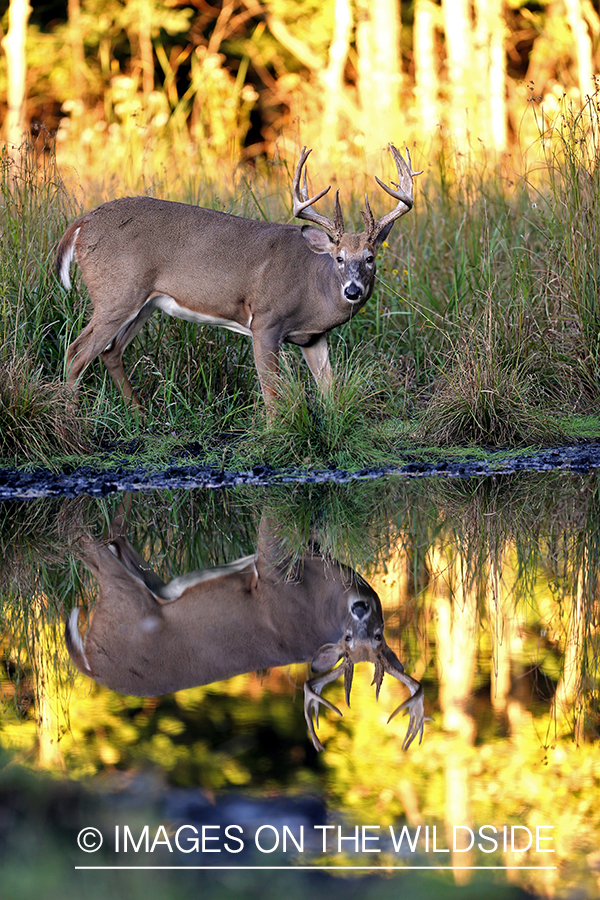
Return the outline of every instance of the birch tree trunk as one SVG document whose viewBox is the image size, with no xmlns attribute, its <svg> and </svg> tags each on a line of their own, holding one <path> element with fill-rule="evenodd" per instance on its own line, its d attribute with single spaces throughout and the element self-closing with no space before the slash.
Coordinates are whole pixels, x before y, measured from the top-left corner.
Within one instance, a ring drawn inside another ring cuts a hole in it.
<svg viewBox="0 0 600 900">
<path fill-rule="evenodd" d="M 415 96 L 420 130 L 423 135 L 433 132 L 440 124 L 439 91 L 439 83 L 435 37 L 439 8 L 430 0 L 416 0 L 414 15 L 413 38 L 413 46 L 415 70 Z"/>
<path fill-rule="evenodd" d="M 565 0 L 568 21 L 575 45 L 575 54 L 577 65 L 577 78 L 582 101 L 594 91 L 593 77 L 593 53 L 592 44 L 582 6 L 581 0 Z"/>
<path fill-rule="evenodd" d="M 357 55 L 358 95 L 362 130 L 365 137 L 365 148 L 367 152 L 384 148 L 390 140 L 402 140 L 395 135 L 400 120 L 400 92 L 402 81 L 400 58 L 400 0 L 363 0 L 357 5 L 356 42 Z"/>
<path fill-rule="evenodd" d="M 506 84 L 507 77 L 505 40 L 506 28 L 503 12 L 503 0 L 495 0 L 488 5 L 491 11 L 491 23 L 489 57 L 489 71 L 491 135 L 493 145 L 496 150 L 501 151 L 506 149 L 508 140 L 507 129 Z"/>
<path fill-rule="evenodd" d="M 142 85 L 144 98 L 147 98 L 154 88 L 154 63 L 152 39 L 152 0 L 139 0 L 139 5 L 138 9 L 139 15 L 138 32 L 140 56 L 140 63 L 142 71 Z"/>
<path fill-rule="evenodd" d="M 475 0 L 476 22 L 473 44 L 473 54 L 479 89 L 477 93 L 477 104 L 473 124 L 478 127 L 478 135 L 486 145 L 491 144 L 493 149 L 500 151 L 505 149 L 507 140 L 506 79 L 505 26 L 503 14 L 503 0 Z"/>
<path fill-rule="evenodd" d="M 448 128 L 458 145 L 466 145 L 469 126 L 469 116 L 473 111 L 474 92 L 472 88 L 479 73 L 475 73 L 473 55 L 473 30 L 471 17 L 470 0 L 442 0 L 443 25 L 446 39 L 446 62 L 449 96 Z"/>
<path fill-rule="evenodd" d="M 8 144 L 17 149 L 22 142 L 26 128 L 25 109 L 26 87 L 26 35 L 28 18 L 32 10 L 27 0 L 10 0 L 9 9 L 9 25 L 7 33 L 2 43 L 7 59 L 7 92 L 8 110 L 5 123 L 5 138 Z"/>
<path fill-rule="evenodd" d="M 321 80 L 324 86 L 325 92 L 323 103 L 323 129 L 324 139 L 323 143 L 325 152 L 333 153 L 340 136 L 340 128 L 341 112 L 343 108 L 345 88 L 344 81 L 344 70 L 349 49 L 353 22 L 350 0 L 335 0 L 335 22 L 332 40 L 329 50 L 328 65 L 321 74 Z"/>
<path fill-rule="evenodd" d="M 81 7 L 80 0 L 68 0 L 68 11 L 69 33 L 71 48 L 73 56 L 73 82 L 77 98 L 82 99 L 85 92 L 85 58 L 83 38 L 81 27 Z"/>
</svg>

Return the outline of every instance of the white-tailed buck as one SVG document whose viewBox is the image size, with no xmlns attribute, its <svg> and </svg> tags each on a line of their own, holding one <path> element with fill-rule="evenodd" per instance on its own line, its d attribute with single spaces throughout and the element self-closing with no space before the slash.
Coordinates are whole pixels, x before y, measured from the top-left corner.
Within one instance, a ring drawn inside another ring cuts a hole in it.
<svg viewBox="0 0 600 900">
<path fill-rule="evenodd" d="M 398 202 L 395 208 L 376 221 L 365 196 L 364 233 L 346 234 L 337 191 L 333 220 L 317 213 L 311 206 L 329 191 L 329 186 L 309 199 L 305 167 L 310 150 L 302 149 L 293 182 L 293 214 L 321 227 L 276 224 L 243 218 L 210 209 L 146 197 L 122 198 L 103 204 L 72 224 L 61 239 L 57 253 L 57 272 L 64 286 L 70 288 L 69 268 L 73 257 L 79 264 L 94 307 L 90 321 L 67 350 L 67 382 L 72 388 L 88 364 L 100 354 L 115 384 L 132 404 L 140 405 L 125 372 L 122 359 L 124 350 L 156 309 L 199 324 L 219 325 L 252 338 L 257 370 L 268 413 L 271 413 L 281 346 L 285 342 L 299 345 L 314 377 L 323 391 L 331 385 L 332 376 L 327 345 L 327 333 L 353 316 L 368 301 L 374 286 L 377 253 L 396 219 L 409 212 L 413 204 L 413 173 L 408 152 L 406 160 L 389 144 L 399 176 L 395 191 L 377 178 L 378 184 Z"/>
<path fill-rule="evenodd" d="M 156 696 L 229 678 L 238 674 L 301 662 L 312 662 L 311 676 L 305 684 L 305 714 L 311 739 L 317 751 L 324 749 L 315 732 L 314 712 L 317 726 L 319 703 L 342 714 L 320 695 L 324 685 L 343 674 L 348 705 L 354 664 L 364 660 L 373 663 L 378 694 L 385 671 L 407 686 L 411 695 L 392 715 L 405 708 L 411 716 L 403 745 L 406 749 L 417 735 L 422 738 L 424 722 L 424 698 L 422 685 L 404 672 L 403 666 L 384 640 L 381 602 L 371 587 L 354 571 L 323 555 L 312 545 L 289 577 L 289 561 L 283 559 L 269 519 L 262 517 L 256 554 L 222 566 L 198 570 L 178 577 L 165 584 L 122 534 L 123 519 L 118 517 L 112 526 L 110 543 L 87 540 L 82 544 L 81 558 L 99 581 L 99 596 L 85 637 L 81 636 L 78 624 L 79 608 L 73 609 L 66 626 L 66 644 L 73 663 L 85 674 L 118 692 L 140 696 Z"/>
</svg>

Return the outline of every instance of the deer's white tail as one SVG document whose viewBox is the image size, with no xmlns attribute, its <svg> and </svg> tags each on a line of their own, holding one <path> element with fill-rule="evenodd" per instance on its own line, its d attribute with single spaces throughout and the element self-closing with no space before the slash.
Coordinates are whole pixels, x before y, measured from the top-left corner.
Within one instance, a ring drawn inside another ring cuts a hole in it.
<svg viewBox="0 0 600 900">
<path fill-rule="evenodd" d="M 65 642 L 70 656 L 75 665 L 85 674 L 90 675 L 92 671 L 86 656 L 84 642 L 79 631 L 78 623 L 79 615 L 79 607 L 76 607 L 71 613 L 65 627 Z"/>
<path fill-rule="evenodd" d="M 60 242 L 57 250 L 56 265 L 57 274 L 61 282 L 65 288 L 71 289 L 70 266 L 75 254 L 75 244 L 79 231 L 79 227 L 78 223 L 73 223 L 66 232 Z"/>
</svg>

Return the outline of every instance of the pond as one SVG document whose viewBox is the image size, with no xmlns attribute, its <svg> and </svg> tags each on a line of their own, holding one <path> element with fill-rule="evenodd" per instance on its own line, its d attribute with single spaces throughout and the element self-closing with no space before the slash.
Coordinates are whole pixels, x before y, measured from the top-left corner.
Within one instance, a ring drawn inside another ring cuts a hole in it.
<svg viewBox="0 0 600 900">
<path fill-rule="evenodd" d="M 0 862 L 6 897 L 123 896 L 184 898 L 193 890 L 215 897 L 300 897 L 325 888 L 333 897 L 441 896 L 538 897 L 596 897 L 600 889 L 600 774 L 598 663 L 600 477 L 596 473 L 555 471 L 456 479 L 386 477 L 364 483 L 252 486 L 10 501 L 0 504 L 2 567 L 0 577 Z"/>
</svg>

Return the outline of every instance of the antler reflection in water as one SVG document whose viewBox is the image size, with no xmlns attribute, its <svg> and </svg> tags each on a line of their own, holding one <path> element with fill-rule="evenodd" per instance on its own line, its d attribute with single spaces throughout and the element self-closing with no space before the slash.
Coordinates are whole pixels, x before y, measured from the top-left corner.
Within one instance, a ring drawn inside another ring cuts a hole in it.
<svg viewBox="0 0 600 900">
<path fill-rule="evenodd" d="M 365 658 L 365 652 L 375 669 L 372 684 L 376 684 L 376 700 L 378 700 L 383 677 L 386 672 L 407 686 L 410 692 L 410 697 L 397 707 L 388 718 L 388 723 L 403 709 L 409 716 L 409 722 L 406 734 L 402 743 L 402 749 L 407 750 L 418 735 L 420 744 L 423 737 L 424 723 L 432 719 L 425 717 L 423 688 L 420 683 L 405 673 L 403 666 L 382 638 L 383 644 L 376 652 L 362 648 L 361 660 Z M 306 681 L 304 685 L 304 710 L 309 732 L 313 745 L 318 752 L 325 749 L 315 732 L 319 724 L 319 704 L 323 705 L 341 717 L 341 711 L 328 700 L 320 695 L 326 685 L 344 675 L 346 703 L 350 708 L 350 696 L 354 667 L 354 662 L 348 648 L 342 649 L 340 645 L 340 654 L 343 654 L 343 662 L 323 673 L 319 673 Z"/>
</svg>

